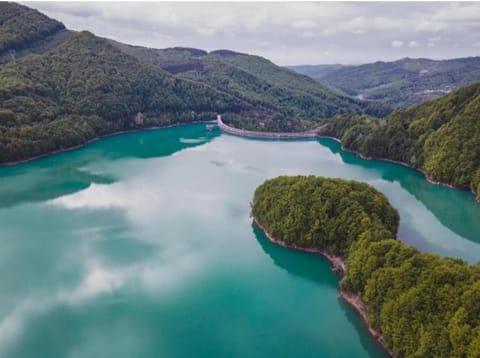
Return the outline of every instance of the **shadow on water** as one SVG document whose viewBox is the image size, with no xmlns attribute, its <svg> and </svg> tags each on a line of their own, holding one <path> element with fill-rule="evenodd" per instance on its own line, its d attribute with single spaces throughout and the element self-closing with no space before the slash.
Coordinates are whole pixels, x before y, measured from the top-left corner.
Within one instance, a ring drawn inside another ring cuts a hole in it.
<svg viewBox="0 0 480 358">
<path fill-rule="evenodd" d="M 376 340 L 372 336 L 366 332 L 367 328 L 365 324 L 357 312 L 355 312 L 353 308 L 339 297 L 340 306 L 345 315 L 348 320 L 356 329 L 358 333 L 360 341 L 362 345 L 370 354 L 370 356 L 376 358 L 387 357 L 389 356 Z"/>
<path fill-rule="evenodd" d="M 87 188 L 92 184 L 112 184 L 118 180 L 113 173 L 100 173 L 92 171 L 91 167 L 106 165 L 116 160 L 132 158 L 144 159 L 168 156 L 182 150 L 205 144 L 221 134 L 218 129 L 211 132 L 206 132 L 204 123 L 193 125 L 130 133 L 104 138 L 81 149 L 54 155 L 35 160 L 31 162 L 10 166 L 0 167 L 0 208 L 10 207 L 29 202 L 39 202 L 74 193 Z"/>
<path fill-rule="evenodd" d="M 415 170 L 393 163 L 363 159 L 353 153 L 342 150 L 340 143 L 327 139 L 319 139 L 319 143 L 323 146 L 328 148 L 333 154 L 339 154 L 344 163 L 359 166 L 365 169 L 380 172 L 382 179 L 392 182 L 397 182 L 418 200 L 423 203 L 434 216 L 444 225 L 457 234 L 473 242 L 480 242 L 480 238 L 478 234 L 480 231 L 480 205 L 476 203 L 472 194 L 464 190 L 454 189 L 429 183 L 425 178 L 423 174 Z"/>
<path fill-rule="evenodd" d="M 331 271 L 331 264 L 321 256 L 305 252 L 298 251 L 282 247 L 269 241 L 261 230 L 252 224 L 252 230 L 256 239 L 265 253 L 269 255 L 276 266 L 295 276 L 305 279 L 317 285 L 326 286 L 339 290 L 339 277 Z M 363 322 L 356 312 L 347 304 L 338 297 L 340 306 L 349 322 L 353 325 L 358 333 L 362 346 L 369 352 L 371 357 L 379 358 L 387 356 L 383 350 L 373 338 L 367 333 Z"/>
<path fill-rule="evenodd" d="M 331 271 L 331 267 L 328 261 L 321 256 L 310 253 L 298 251 L 282 247 L 269 241 L 261 230 L 252 224 L 252 230 L 256 239 L 265 253 L 270 256 L 276 266 L 288 272 L 288 273 L 307 280 L 319 285 L 334 287 L 338 287 L 338 277 Z"/>
</svg>

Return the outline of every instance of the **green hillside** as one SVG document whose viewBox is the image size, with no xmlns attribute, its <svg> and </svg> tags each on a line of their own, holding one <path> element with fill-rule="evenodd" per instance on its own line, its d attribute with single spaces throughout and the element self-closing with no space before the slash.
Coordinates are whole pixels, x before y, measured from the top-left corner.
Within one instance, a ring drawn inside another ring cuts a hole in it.
<svg viewBox="0 0 480 358">
<path fill-rule="evenodd" d="M 278 240 L 295 247 L 317 249 L 340 257 L 346 262 L 346 272 L 340 284 L 344 295 L 360 299 L 369 323 L 380 335 L 384 345 L 398 357 L 412 358 L 419 357 L 427 358 L 454 357 L 476 358 L 480 356 L 480 264 L 471 266 L 461 260 L 424 253 L 395 239 L 399 219 L 398 214 L 383 194 L 367 184 L 339 179 L 305 176 L 287 177 L 283 176 L 266 181 L 256 189 L 252 204 L 252 214 L 264 228 Z"/>
<path fill-rule="evenodd" d="M 458 90 L 444 97 L 410 108 L 396 111 L 383 120 L 378 120 L 364 116 L 339 116 L 332 121 L 327 133 L 341 139 L 344 147 L 357 151 L 368 157 L 385 158 L 400 161 L 417 168 L 423 169 L 431 179 L 460 187 L 470 188 L 475 194 L 480 195 L 480 84 L 475 84 Z"/>
<path fill-rule="evenodd" d="M 93 138 L 118 131 L 206 119 L 214 119 L 217 113 L 222 113 L 225 121 L 238 127 L 271 131 L 300 131 L 317 126 L 319 122 L 339 114 L 364 113 L 379 115 L 384 109 L 354 100 L 348 96 L 327 88 L 308 77 L 278 66 L 263 58 L 222 50 L 207 52 L 195 49 L 176 48 L 160 50 L 131 46 L 96 37 L 86 32 L 78 33 L 66 30 L 62 24 L 24 6 L 13 3 L 0 3 L 0 30 L 0 162 L 16 161 L 82 144 Z"/>
<path fill-rule="evenodd" d="M 0 63 L 8 62 L 31 52 L 39 52 L 50 47 L 52 42 L 54 46 L 69 35 L 62 23 L 48 17 L 37 11 L 16 3 L 0 2 Z"/>
<path fill-rule="evenodd" d="M 162 50 L 131 46 L 113 42 L 113 44 L 125 52 L 182 78 L 196 81 L 207 84 L 219 90 L 236 96 L 252 105 L 255 109 L 249 116 L 237 117 L 225 116 L 225 121 L 240 128 L 273 131 L 302 131 L 316 125 L 319 121 L 332 117 L 337 114 L 350 113 L 368 113 L 372 115 L 384 115 L 387 110 L 383 107 L 357 101 L 346 95 L 323 86 L 306 76 L 300 75 L 291 70 L 276 65 L 262 57 L 238 53 L 227 50 L 219 50 L 208 53 L 202 50 L 186 48 L 171 48 Z"/>
<path fill-rule="evenodd" d="M 442 96 L 462 86 L 480 82 L 480 57 L 465 58 L 446 60 L 415 59 L 407 58 L 392 62 L 378 62 L 356 66 L 344 66 L 335 70 L 315 73 L 315 66 L 304 68 L 300 66 L 294 68 L 301 73 L 310 74 L 316 80 L 339 89 L 351 95 L 362 99 L 378 101 L 396 108 L 417 104 Z M 324 65 L 319 65 L 318 69 L 323 69 Z"/>
<path fill-rule="evenodd" d="M 117 131 L 205 119 L 213 120 L 218 112 L 234 112 L 248 109 L 248 105 L 228 95 L 194 82 L 183 80 L 143 63 L 111 46 L 108 42 L 87 32 L 83 32 L 73 36 L 53 50 L 42 55 L 31 55 L 0 67 L 0 162 L 19 160 L 52 151 L 75 146 L 95 137 Z"/>
</svg>

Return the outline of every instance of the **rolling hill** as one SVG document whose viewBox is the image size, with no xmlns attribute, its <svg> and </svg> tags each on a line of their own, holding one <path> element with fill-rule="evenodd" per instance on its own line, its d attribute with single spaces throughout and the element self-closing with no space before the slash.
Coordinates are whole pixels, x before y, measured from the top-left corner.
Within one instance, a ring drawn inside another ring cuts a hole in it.
<svg viewBox="0 0 480 358">
<path fill-rule="evenodd" d="M 214 118 L 217 112 L 238 112 L 248 110 L 248 105 L 229 95 L 192 81 L 182 80 L 127 55 L 112 46 L 106 41 L 87 32 L 81 32 L 72 36 L 56 48 L 42 55 L 30 55 L 0 67 L 0 161 L 5 162 L 26 159 L 37 155 L 78 145 L 96 137 L 118 131 Z"/>
<path fill-rule="evenodd" d="M 315 72 L 315 66 L 305 69 L 301 66 L 293 67 L 296 71 L 306 74 L 324 84 L 337 88 L 350 95 L 362 99 L 376 101 L 398 108 L 421 103 L 431 99 L 440 97 L 462 86 L 480 82 L 480 57 L 472 57 L 447 60 L 439 60 L 405 58 L 394 62 L 378 62 L 356 66 L 344 66 L 335 70 Z M 319 70 L 323 69 L 325 65 L 318 65 Z"/>
<path fill-rule="evenodd" d="M 116 46 L 123 51 L 145 62 L 155 66 L 181 78 L 200 82 L 238 97 L 254 106 L 257 110 L 247 117 L 224 116 L 226 121 L 238 127 L 249 129 L 275 131 L 301 131 L 309 128 L 321 119 L 330 118 L 337 114 L 348 113 L 368 113 L 374 115 L 383 115 L 389 111 L 381 106 L 373 106 L 369 103 L 356 100 L 338 91 L 322 85 L 306 76 L 300 75 L 291 70 L 275 65 L 270 61 L 261 57 L 224 50 L 213 51 L 209 53 L 200 49 L 184 48 L 153 49 L 128 45 L 112 42 Z M 275 116 L 269 114 L 273 111 Z"/>
<path fill-rule="evenodd" d="M 383 109 L 328 88 L 308 77 L 278 66 L 261 57 L 238 53 L 228 50 L 206 51 L 186 48 L 150 49 L 122 44 L 98 37 L 88 32 L 76 32 L 65 29 L 63 24 L 25 6 L 12 3 L 1 3 L 0 32 L 0 132 L 0 163 L 23 160 L 47 153 L 77 146 L 97 137 L 120 131 L 216 118 L 216 113 L 222 113 L 226 121 L 238 127 L 274 131 L 297 131 L 313 127 L 319 122 L 339 114 L 368 113 L 374 115 L 382 114 Z"/>
</svg>

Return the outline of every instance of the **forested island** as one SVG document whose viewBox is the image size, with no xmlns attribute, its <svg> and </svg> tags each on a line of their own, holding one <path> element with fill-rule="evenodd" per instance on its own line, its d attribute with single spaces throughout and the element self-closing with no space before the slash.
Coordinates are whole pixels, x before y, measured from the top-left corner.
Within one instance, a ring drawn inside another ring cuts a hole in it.
<svg viewBox="0 0 480 358">
<path fill-rule="evenodd" d="M 480 264 L 470 265 L 459 259 L 443 258 L 436 254 L 422 253 L 396 239 L 399 217 L 398 213 L 390 204 L 384 195 L 369 185 L 360 182 L 311 176 L 282 176 L 265 182 L 256 189 L 252 203 L 252 214 L 254 219 L 270 238 L 286 246 L 308 250 L 317 250 L 329 256 L 342 259 L 347 267 L 340 283 L 343 297 L 366 315 L 371 331 L 392 356 L 405 357 L 463 357 L 472 358 L 480 356 Z"/>
</svg>

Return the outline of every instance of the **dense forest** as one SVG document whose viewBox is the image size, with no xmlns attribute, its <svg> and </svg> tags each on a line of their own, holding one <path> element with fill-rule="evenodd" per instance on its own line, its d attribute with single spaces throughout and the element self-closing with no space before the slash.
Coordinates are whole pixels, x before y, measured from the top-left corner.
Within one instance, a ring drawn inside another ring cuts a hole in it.
<svg viewBox="0 0 480 358">
<path fill-rule="evenodd" d="M 244 129 L 271 131 L 303 131 L 317 125 L 320 120 L 332 117 L 337 114 L 356 113 L 365 113 L 375 116 L 384 116 L 391 110 L 380 104 L 356 100 L 347 95 L 324 86 L 308 77 L 274 64 L 270 61 L 261 57 L 224 50 L 219 50 L 208 53 L 202 50 L 186 48 L 152 49 L 122 44 L 112 41 L 114 45 L 123 51 L 137 58 L 182 78 L 205 83 L 219 90 L 233 95 L 252 105 L 256 110 L 244 116 L 224 116 L 225 123 Z"/>
<path fill-rule="evenodd" d="M 413 107 L 396 111 L 383 120 L 379 120 L 366 116 L 339 116 L 330 122 L 327 134 L 340 138 L 344 147 L 358 152 L 367 157 L 378 158 L 385 158 L 403 162 L 415 168 L 422 169 L 431 179 L 460 187 L 469 188 L 478 195 L 480 194 L 480 83 L 462 88 L 444 97 Z"/>
<path fill-rule="evenodd" d="M 443 96 L 462 86 L 469 85 L 480 81 L 480 57 L 470 57 L 457 59 L 443 60 L 419 59 L 405 58 L 391 62 L 384 62 L 380 61 L 368 64 L 353 66 L 324 65 L 312 66 L 297 66 L 291 67 L 298 72 L 308 75 L 322 83 L 341 90 L 349 95 L 398 108 L 420 103 Z"/>
<path fill-rule="evenodd" d="M 300 176 L 292 177 L 282 176 L 272 180 L 268 180 L 256 189 L 252 205 L 252 214 L 260 222 L 267 227 L 270 233 L 287 244 L 292 243 L 302 247 L 320 247 L 328 253 L 344 257 L 348 252 L 348 248 L 358 236 L 367 231 L 373 231 L 381 237 L 394 237 L 397 231 L 399 218 L 397 211 L 391 207 L 386 196 L 366 184 L 359 182 L 310 176 L 306 177 Z"/>
<path fill-rule="evenodd" d="M 99 136 L 119 131 L 215 118 L 217 113 L 221 113 L 225 121 L 238 127 L 269 131 L 301 131 L 317 126 L 319 122 L 339 114 L 366 113 L 376 116 L 384 114 L 385 110 L 370 103 L 358 101 L 340 92 L 328 89 L 310 78 L 278 66 L 263 58 L 220 49 L 209 53 L 202 50 L 179 48 L 160 50 L 131 46 L 100 38 L 86 32 L 78 33 L 66 30 L 63 24 L 25 6 L 13 3 L 1 3 L 0 11 L 0 163 L 27 159 L 39 155 L 76 146 Z"/>
<path fill-rule="evenodd" d="M 266 181 L 256 189 L 252 204 L 252 214 L 274 237 L 287 243 L 306 248 L 315 248 L 340 256 L 345 260 L 347 269 L 341 283 L 342 290 L 358 295 L 364 304 L 368 315 L 369 324 L 381 333 L 386 346 L 401 357 L 415 357 L 434 358 L 461 357 L 472 358 L 480 356 L 480 264 L 471 266 L 460 260 L 424 253 L 395 239 L 399 218 L 395 209 L 391 207 L 385 196 L 370 186 L 359 182 L 308 176 L 287 177 L 283 176 Z"/>
<path fill-rule="evenodd" d="M 51 19 L 37 11 L 15 3 L 0 2 L 0 56 L 7 51 L 12 51 L 21 50 L 46 37 L 52 35 L 61 30 L 65 29 L 63 24 L 53 19 Z"/>
<path fill-rule="evenodd" d="M 0 163 L 29 158 L 40 154 L 81 144 L 95 137 L 117 131 L 215 118 L 217 112 L 231 112 L 248 109 L 248 105 L 228 95 L 194 82 L 179 79 L 143 63 L 113 47 L 107 42 L 87 32 L 82 32 L 71 37 L 57 48 L 42 55 L 31 55 L 0 67 Z"/>
</svg>

